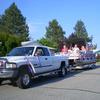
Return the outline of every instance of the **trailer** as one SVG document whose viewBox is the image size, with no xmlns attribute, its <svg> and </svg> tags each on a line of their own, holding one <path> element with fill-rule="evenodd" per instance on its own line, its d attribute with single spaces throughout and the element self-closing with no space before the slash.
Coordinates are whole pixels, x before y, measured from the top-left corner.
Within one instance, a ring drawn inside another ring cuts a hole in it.
<svg viewBox="0 0 100 100">
<path fill-rule="evenodd" d="M 96 60 L 95 53 L 92 52 L 94 51 L 83 51 L 79 50 L 81 51 L 77 54 L 73 53 L 75 52 L 70 52 L 66 54 L 64 54 L 60 52 L 61 53 L 57 53 L 54 55 L 58 56 L 62 56 L 60 55 L 65 56 L 68 58 L 69 66 L 70 68 L 75 69 L 79 69 L 90 68 L 94 68 L 96 63 Z"/>
<path fill-rule="evenodd" d="M 86 52 L 81 51 L 80 50 L 79 55 L 69 54 L 68 57 L 69 61 L 69 65 L 76 69 L 90 68 L 93 68 L 95 66 L 96 60 L 95 53 L 94 55 L 93 51 L 84 51 Z"/>
</svg>

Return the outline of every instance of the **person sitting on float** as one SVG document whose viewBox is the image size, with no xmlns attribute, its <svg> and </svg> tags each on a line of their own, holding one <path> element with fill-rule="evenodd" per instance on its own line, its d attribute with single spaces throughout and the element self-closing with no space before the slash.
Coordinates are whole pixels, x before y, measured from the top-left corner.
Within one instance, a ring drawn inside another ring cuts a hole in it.
<svg viewBox="0 0 100 100">
<path fill-rule="evenodd" d="M 79 54 L 80 50 L 77 45 L 76 43 L 73 49 L 74 54 Z"/>
<path fill-rule="evenodd" d="M 86 52 L 86 50 L 85 46 L 82 46 L 81 49 L 82 52 Z"/>
<path fill-rule="evenodd" d="M 63 54 L 67 54 L 68 53 L 68 49 L 66 45 L 63 45 L 63 47 L 61 51 Z"/>
</svg>

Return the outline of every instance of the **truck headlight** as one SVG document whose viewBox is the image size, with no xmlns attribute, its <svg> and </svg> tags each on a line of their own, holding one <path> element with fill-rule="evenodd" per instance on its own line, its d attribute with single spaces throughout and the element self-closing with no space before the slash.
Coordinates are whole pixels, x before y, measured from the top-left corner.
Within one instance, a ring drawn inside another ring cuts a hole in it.
<svg viewBox="0 0 100 100">
<path fill-rule="evenodd" d="M 16 68 L 18 66 L 14 63 L 6 63 L 6 68 Z"/>
<path fill-rule="evenodd" d="M 0 66 L 3 66 L 3 61 L 0 61 Z"/>
<path fill-rule="evenodd" d="M 2 60 L 0 60 L 0 68 L 5 68 L 5 65 L 6 61 Z"/>
</svg>

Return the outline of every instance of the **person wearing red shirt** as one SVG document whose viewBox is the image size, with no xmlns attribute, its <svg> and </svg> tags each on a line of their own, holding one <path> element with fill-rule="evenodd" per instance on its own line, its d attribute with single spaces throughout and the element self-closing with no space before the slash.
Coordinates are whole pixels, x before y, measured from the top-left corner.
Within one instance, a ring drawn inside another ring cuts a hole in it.
<svg viewBox="0 0 100 100">
<path fill-rule="evenodd" d="M 67 54 L 68 53 L 68 49 L 65 44 L 64 46 L 63 44 L 63 47 L 61 51 L 63 54 Z"/>
</svg>

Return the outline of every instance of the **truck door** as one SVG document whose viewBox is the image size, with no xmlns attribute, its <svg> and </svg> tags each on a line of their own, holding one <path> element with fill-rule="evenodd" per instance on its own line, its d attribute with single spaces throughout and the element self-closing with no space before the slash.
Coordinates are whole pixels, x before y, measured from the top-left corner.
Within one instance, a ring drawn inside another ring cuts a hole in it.
<svg viewBox="0 0 100 100">
<path fill-rule="evenodd" d="M 35 55 L 38 59 L 39 63 L 39 67 L 38 65 L 36 69 L 39 73 L 50 71 L 53 66 L 52 63 L 52 59 L 49 53 L 47 48 L 43 47 L 37 47 L 36 50 Z"/>
</svg>

